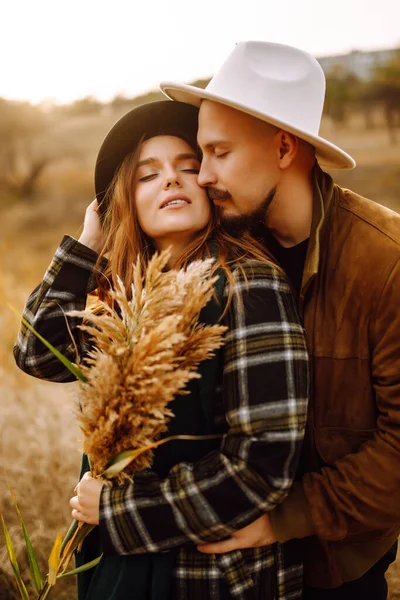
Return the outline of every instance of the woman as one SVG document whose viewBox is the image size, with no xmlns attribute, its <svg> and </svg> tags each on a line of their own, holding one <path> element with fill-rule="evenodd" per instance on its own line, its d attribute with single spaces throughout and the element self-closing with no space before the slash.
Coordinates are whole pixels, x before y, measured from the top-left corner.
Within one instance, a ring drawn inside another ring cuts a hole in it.
<svg viewBox="0 0 400 600">
<path fill-rule="evenodd" d="M 85 542 L 80 563 L 105 553 L 97 568 L 81 575 L 79 582 L 79 598 L 89 600 L 233 598 L 270 600 L 286 597 L 301 598 L 301 564 L 278 544 L 215 556 L 203 555 L 195 545 L 228 537 L 234 530 L 244 527 L 283 500 L 293 479 L 305 426 L 308 379 L 306 346 L 291 292 L 285 277 L 248 235 L 236 241 L 218 228 L 216 210 L 209 202 L 205 190 L 196 185 L 200 161 L 196 150 L 197 108 L 169 101 L 144 105 L 131 111 L 112 128 L 99 151 L 95 176 L 97 199 L 88 208 L 80 241 L 65 236 L 40 286 L 30 295 L 24 315 L 40 333 L 65 354 L 74 358 L 74 348 L 64 323 L 64 311 L 84 308 L 87 294 L 97 288 L 98 295 L 106 300 L 110 283 L 119 273 L 129 290 L 132 263 L 140 253 L 144 268 L 153 251 L 171 247 L 170 268 L 181 267 L 196 258 L 214 255 L 220 278 L 216 285 L 216 300 L 201 314 L 205 323 L 215 323 L 221 319 L 229 328 L 224 348 L 211 360 L 199 366 L 203 378 L 190 387 L 191 398 L 175 399 L 168 434 L 185 433 L 197 434 L 225 432 L 222 442 L 169 442 L 156 451 L 153 469 L 135 475 L 133 483 L 108 488 L 85 474 L 71 503 L 74 519 L 101 524 Z M 34 376 L 59 381 L 70 381 L 72 376 L 22 327 L 14 352 L 19 367 Z M 77 320 L 69 322 L 83 356 L 87 349 L 77 333 Z"/>
</svg>

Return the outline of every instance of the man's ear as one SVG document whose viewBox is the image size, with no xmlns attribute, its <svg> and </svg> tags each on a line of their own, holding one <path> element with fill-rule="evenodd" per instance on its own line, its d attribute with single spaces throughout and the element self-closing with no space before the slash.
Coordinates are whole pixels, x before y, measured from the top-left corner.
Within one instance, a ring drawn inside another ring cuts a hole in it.
<svg viewBox="0 0 400 600">
<path fill-rule="evenodd" d="M 285 169 L 289 167 L 293 162 L 297 154 L 299 146 L 299 139 L 295 136 L 282 130 L 277 133 L 278 138 L 277 139 L 279 157 L 279 165 L 281 169 Z"/>
</svg>

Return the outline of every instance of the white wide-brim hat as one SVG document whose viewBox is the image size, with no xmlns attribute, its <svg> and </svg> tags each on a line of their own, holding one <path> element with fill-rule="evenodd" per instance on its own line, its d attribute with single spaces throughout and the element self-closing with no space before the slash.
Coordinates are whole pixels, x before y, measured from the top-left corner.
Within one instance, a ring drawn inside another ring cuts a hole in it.
<svg viewBox="0 0 400 600">
<path fill-rule="evenodd" d="M 319 136 L 319 131 L 323 108 L 325 92 L 325 76 L 320 64 L 313 56 L 299 49 L 280 44 L 257 41 L 247 41 L 238 43 L 218 72 L 204 89 L 193 86 L 171 82 L 162 82 L 159 87 L 168 98 L 199 107 L 203 99 L 220 103 L 251 115 L 291 133 L 311 144 L 316 148 L 316 155 L 320 164 L 328 168 L 351 169 L 355 167 L 355 159 L 334 144 Z"/>
</svg>

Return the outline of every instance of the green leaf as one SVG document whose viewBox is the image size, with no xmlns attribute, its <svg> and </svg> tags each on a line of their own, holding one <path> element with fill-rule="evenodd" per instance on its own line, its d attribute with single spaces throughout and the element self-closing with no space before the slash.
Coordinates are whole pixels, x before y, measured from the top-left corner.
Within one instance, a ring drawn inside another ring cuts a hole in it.
<svg viewBox="0 0 400 600">
<path fill-rule="evenodd" d="M 73 520 L 63 540 L 61 547 L 61 553 L 63 553 L 65 549 L 65 548 L 74 535 L 79 523 L 77 520 Z"/>
<path fill-rule="evenodd" d="M 17 513 L 19 518 L 23 533 L 25 541 L 31 572 L 32 573 L 36 589 L 40 594 L 43 584 L 38 563 L 37 558 L 30 539 L 25 525 L 14 494 L 12 490 L 10 490 L 11 496 Z"/>
<path fill-rule="evenodd" d="M 50 556 L 48 560 L 49 569 L 48 580 L 49 585 L 51 586 L 55 585 L 59 566 L 61 546 L 62 542 L 62 535 L 58 534 L 54 543 Z"/>
<path fill-rule="evenodd" d="M 79 567 L 65 573 L 59 574 L 57 577 L 58 579 L 72 575 L 75 575 L 90 569 L 96 566 L 100 561 L 103 555 L 102 553 L 99 557 Z"/>
<path fill-rule="evenodd" d="M 109 465 L 102 475 L 106 478 L 110 479 L 116 476 L 137 457 L 141 453 L 139 448 L 139 450 L 130 450 L 123 452 L 119 454 L 110 461 Z M 151 449 L 149 446 L 146 450 Z"/>
<path fill-rule="evenodd" d="M 81 551 L 83 541 L 96 526 L 97 525 L 92 525 L 85 523 L 84 523 L 82 528 L 81 528 L 79 533 L 76 539 L 76 550 Z"/>
<path fill-rule="evenodd" d="M 62 544 L 62 552 L 60 560 L 60 569 L 63 574 L 66 570 L 75 550 L 79 550 L 81 545 L 86 537 L 96 526 L 77 521 L 72 523 L 67 534 L 68 540 L 65 544 Z"/>
<path fill-rule="evenodd" d="M 47 581 L 46 581 L 44 585 L 40 594 L 36 600 L 46 600 L 49 595 L 52 589 L 52 586 L 49 585 Z"/>
<path fill-rule="evenodd" d="M 221 438 L 223 434 L 212 434 L 210 435 L 200 435 L 196 436 L 192 435 L 176 435 L 168 437 L 143 447 L 138 449 L 125 451 L 119 454 L 111 460 L 106 470 L 102 473 L 102 477 L 110 479 L 116 476 L 134 460 L 140 455 L 145 452 L 155 448 L 169 441 L 176 440 L 204 440 Z"/>
<path fill-rule="evenodd" d="M 87 382 L 87 379 L 77 366 L 68 359 L 51 344 L 37 332 L 29 322 L 23 317 L 21 317 L 22 323 L 52 352 L 67 368 L 77 379 L 83 382 Z M 12 305 L 8 304 L 9 308 L 15 313 L 19 316 L 19 314 L 16 310 Z"/>
<path fill-rule="evenodd" d="M 13 545 L 7 528 L 4 520 L 3 515 L 1 515 L 6 547 L 9 559 L 12 566 L 15 578 L 22 600 L 29 600 L 29 596 L 25 585 L 23 581 L 21 576 L 19 567 Z"/>
</svg>

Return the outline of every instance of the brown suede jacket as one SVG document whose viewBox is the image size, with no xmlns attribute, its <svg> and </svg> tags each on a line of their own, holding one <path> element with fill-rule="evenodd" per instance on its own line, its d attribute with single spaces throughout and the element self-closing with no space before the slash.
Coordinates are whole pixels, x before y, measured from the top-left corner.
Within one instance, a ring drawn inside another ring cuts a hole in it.
<svg viewBox="0 0 400 600">
<path fill-rule="evenodd" d="M 300 482 L 295 483 L 287 499 L 271 513 L 272 525 L 280 541 L 296 538 L 304 538 L 306 584 L 317 587 L 336 587 L 343 582 L 360 577 L 385 553 L 398 537 L 400 526 L 400 215 L 352 192 L 334 185 L 331 178 L 317 167 L 312 230 L 303 277 L 299 311 L 303 316 L 310 358 L 312 381 L 307 431 L 303 451 Z"/>
</svg>

